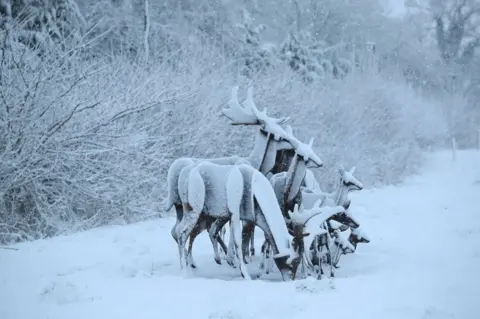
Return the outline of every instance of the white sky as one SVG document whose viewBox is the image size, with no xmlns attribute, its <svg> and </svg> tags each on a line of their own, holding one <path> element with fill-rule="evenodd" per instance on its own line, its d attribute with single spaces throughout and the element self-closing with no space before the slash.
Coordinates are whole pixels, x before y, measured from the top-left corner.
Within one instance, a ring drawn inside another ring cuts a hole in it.
<svg viewBox="0 0 480 319">
<path fill-rule="evenodd" d="M 387 10 L 391 16 L 401 16 L 405 13 L 404 0 L 382 0 Z"/>
</svg>

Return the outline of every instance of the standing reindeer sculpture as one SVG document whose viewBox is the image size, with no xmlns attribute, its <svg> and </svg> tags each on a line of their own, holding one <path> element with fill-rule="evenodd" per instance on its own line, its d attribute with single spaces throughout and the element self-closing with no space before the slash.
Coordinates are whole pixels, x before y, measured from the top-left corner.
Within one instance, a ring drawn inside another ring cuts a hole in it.
<svg viewBox="0 0 480 319">
<path fill-rule="evenodd" d="M 275 199 L 280 208 L 284 218 L 288 218 L 288 209 L 290 206 L 292 211 L 295 200 L 298 202 L 297 195 L 300 195 L 300 187 L 304 177 L 305 171 L 307 167 L 317 168 L 323 166 L 321 159 L 315 153 L 312 147 L 313 143 L 313 139 L 311 139 L 309 144 L 305 144 L 294 137 L 289 127 L 287 140 L 295 147 L 293 160 L 290 166 L 288 173 L 281 173 L 275 174 L 272 178 L 280 176 L 286 176 L 283 180 L 284 184 L 272 184 L 275 197 Z M 253 242 L 251 240 L 253 237 L 255 225 L 254 220 L 245 220 L 242 235 L 242 258 L 244 263 L 247 263 L 248 249 L 250 243 L 253 247 Z M 283 197 L 285 187 L 288 189 L 288 194 L 293 194 L 295 195 Z M 229 247 L 229 251 L 231 251 L 232 241 L 230 241 Z M 283 200 L 278 200 L 280 195 Z M 280 189 L 275 187 L 281 185 Z M 265 242 L 269 242 L 267 237 Z M 266 251 L 263 247 L 261 251 Z"/>
<path fill-rule="evenodd" d="M 232 89 L 231 99 L 228 104 L 229 107 L 222 110 L 223 114 L 231 120 L 233 125 L 258 125 L 259 127 L 255 142 L 255 146 L 250 155 L 246 158 L 236 156 L 214 159 L 179 158 L 172 163 L 168 172 L 168 194 L 166 210 L 175 207 L 177 219 L 171 231 L 172 237 L 178 242 L 176 227 L 183 217 L 184 213 L 183 207 L 180 199 L 178 186 L 179 184 L 179 177 L 183 169 L 191 165 L 202 162 L 208 162 L 223 165 L 228 165 L 249 164 L 254 168 L 265 174 L 274 168 L 276 161 L 276 155 L 279 150 L 294 148 L 291 144 L 284 139 L 285 133 L 280 125 L 288 121 L 288 117 L 279 119 L 270 117 L 267 114 L 266 107 L 263 112 L 258 110 L 253 101 L 252 92 L 252 87 L 247 90 L 247 99 L 241 105 L 238 100 L 238 86 Z M 198 224 L 190 235 L 189 251 L 188 256 L 191 266 L 195 267 L 191 253 L 192 246 L 196 236 L 206 229 L 210 229 L 216 218 L 205 218 Z M 217 232 L 209 231 L 210 238 L 214 247 L 214 258 L 217 263 L 221 262 L 217 247 L 214 243 L 219 242 L 225 252 L 225 245 L 219 235 L 212 235 Z"/>
</svg>

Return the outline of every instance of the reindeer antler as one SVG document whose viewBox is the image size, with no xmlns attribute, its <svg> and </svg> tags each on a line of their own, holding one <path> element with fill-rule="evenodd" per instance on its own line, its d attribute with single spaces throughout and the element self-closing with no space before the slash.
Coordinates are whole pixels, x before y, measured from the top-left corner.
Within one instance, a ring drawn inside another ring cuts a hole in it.
<svg viewBox="0 0 480 319">
<path fill-rule="evenodd" d="M 231 125 L 262 125 L 265 130 L 269 132 L 277 135 L 279 129 L 283 131 L 279 125 L 285 123 L 291 118 L 287 117 L 279 118 L 268 117 L 266 107 L 263 111 L 259 111 L 253 100 L 253 88 L 249 87 L 247 90 L 247 99 L 241 104 L 238 102 L 238 85 L 232 88 L 230 101 L 228 103 L 229 108 L 223 108 L 222 113 L 232 121 Z M 273 127 L 271 126 L 279 126 L 277 127 Z"/>
<path fill-rule="evenodd" d="M 239 103 L 238 98 L 238 92 L 239 86 L 234 86 L 231 91 L 231 97 L 228 103 L 228 108 L 223 108 L 222 111 L 223 114 L 232 121 L 231 125 L 256 125 L 260 124 L 257 117 L 252 113 L 251 109 L 245 108 Z"/>
<path fill-rule="evenodd" d="M 328 206 L 322 207 L 318 207 L 320 199 L 315 204 L 313 208 L 299 212 L 297 203 L 294 208 L 294 212 L 288 212 L 290 218 L 292 223 L 299 225 L 304 225 L 312 218 L 318 215 L 323 215 L 322 221 L 325 221 L 334 215 L 345 212 L 345 209 L 341 206 L 334 206 L 332 207 Z"/>
<path fill-rule="evenodd" d="M 363 188 L 363 184 L 352 174 L 355 172 L 355 166 L 354 166 L 348 171 L 347 171 L 343 169 L 343 172 L 341 172 L 342 177 L 345 182 L 349 182 L 356 185 L 361 188 Z"/>
<path fill-rule="evenodd" d="M 309 142 L 310 143 L 306 144 L 292 136 L 286 139 L 290 141 L 290 142 L 295 148 L 297 152 L 298 155 L 302 156 L 305 160 L 306 161 L 310 160 L 312 161 L 319 167 L 323 166 L 322 160 L 319 157 L 314 151 L 313 148 L 313 144 L 314 138 L 312 137 Z"/>
<path fill-rule="evenodd" d="M 293 135 L 293 130 L 291 126 L 290 125 L 286 125 L 285 129 L 284 130 L 286 134 L 294 136 Z"/>
</svg>

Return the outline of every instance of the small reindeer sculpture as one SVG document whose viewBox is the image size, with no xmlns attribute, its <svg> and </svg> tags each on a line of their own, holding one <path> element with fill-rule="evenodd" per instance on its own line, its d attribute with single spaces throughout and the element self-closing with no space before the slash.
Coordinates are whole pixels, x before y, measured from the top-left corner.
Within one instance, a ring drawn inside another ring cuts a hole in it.
<svg viewBox="0 0 480 319">
<path fill-rule="evenodd" d="M 313 269 L 310 262 L 309 250 L 304 247 L 308 247 L 311 242 L 311 238 L 316 238 L 325 232 L 322 228 L 316 227 L 311 227 L 311 225 L 315 225 L 322 224 L 329 220 L 335 216 L 344 212 L 343 206 L 321 207 L 318 205 L 308 210 L 299 211 L 299 205 L 295 204 L 293 212 L 288 212 L 289 217 L 286 221 L 289 229 L 289 233 L 293 236 L 292 245 L 296 257 L 294 267 L 295 271 L 294 278 L 296 277 L 298 266 L 302 263 L 302 273 L 306 273 L 305 267 Z"/>
<path fill-rule="evenodd" d="M 358 229 L 360 225 L 348 212 L 350 202 L 348 195 L 350 191 L 357 191 L 363 189 L 363 184 L 354 177 L 355 166 L 348 172 L 342 166 L 339 170 L 340 177 L 338 187 L 333 193 L 315 192 L 311 191 L 306 188 L 302 189 L 303 200 L 302 204 L 306 207 L 318 205 L 318 200 L 321 200 L 321 206 L 332 206 L 339 205 L 345 208 L 345 213 L 337 215 L 330 221 L 318 226 L 326 231 L 322 234 L 315 238 L 310 248 L 312 255 L 312 265 L 318 266 L 319 276 L 323 275 L 322 262 L 330 263 L 331 269 L 331 276 L 334 276 L 333 267 L 337 267 L 341 254 L 352 252 L 356 249 L 349 240 L 346 240 L 341 236 L 342 224 L 354 229 Z M 338 248 L 334 256 L 332 256 L 330 247 L 332 242 Z"/>
</svg>

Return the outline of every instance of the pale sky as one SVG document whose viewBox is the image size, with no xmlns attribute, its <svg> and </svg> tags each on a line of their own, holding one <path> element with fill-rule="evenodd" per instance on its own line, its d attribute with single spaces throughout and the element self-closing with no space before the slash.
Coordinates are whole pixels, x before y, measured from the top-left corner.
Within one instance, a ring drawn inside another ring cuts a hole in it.
<svg viewBox="0 0 480 319">
<path fill-rule="evenodd" d="M 385 6 L 392 16 L 400 16 L 404 14 L 405 13 L 404 0 L 382 0 L 385 4 Z"/>
</svg>

